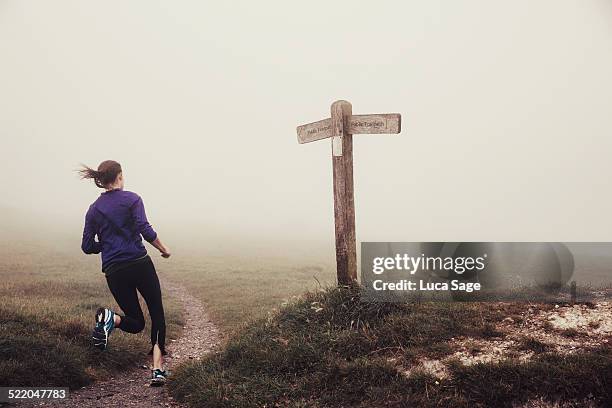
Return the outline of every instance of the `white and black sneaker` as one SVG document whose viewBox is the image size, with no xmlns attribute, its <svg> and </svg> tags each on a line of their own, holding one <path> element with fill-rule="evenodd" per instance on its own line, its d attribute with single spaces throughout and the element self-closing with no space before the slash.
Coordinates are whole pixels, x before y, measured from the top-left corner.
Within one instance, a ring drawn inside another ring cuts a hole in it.
<svg viewBox="0 0 612 408">
<path fill-rule="evenodd" d="M 108 338 L 111 333 L 114 329 L 114 318 L 115 314 L 112 310 L 105 308 L 99 308 L 96 313 L 95 318 L 96 324 L 93 330 L 92 337 L 94 347 L 95 347 L 101 350 L 105 350 L 107 346 L 108 342 Z"/>
<path fill-rule="evenodd" d="M 150 385 L 153 386 L 161 386 L 165 384 L 167 377 L 167 372 L 164 370 L 158 369 L 154 369 L 156 370 L 152 370 L 152 376 Z"/>
</svg>

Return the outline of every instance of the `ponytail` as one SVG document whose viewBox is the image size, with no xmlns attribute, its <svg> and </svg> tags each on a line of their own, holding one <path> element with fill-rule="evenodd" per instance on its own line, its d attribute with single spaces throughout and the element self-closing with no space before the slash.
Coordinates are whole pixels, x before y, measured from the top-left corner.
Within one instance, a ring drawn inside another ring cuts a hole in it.
<svg viewBox="0 0 612 408">
<path fill-rule="evenodd" d="M 95 170 L 85 165 L 81 165 L 82 168 L 77 171 L 82 179 L 93 179 L 96 186 L 100 188 L 105 188 L 114 183 L 117 177 L 122 171 L 121 165 L 117 161 L 108 160 L 103 162 L 98 166 L 98 170 Z"/>
</svg>

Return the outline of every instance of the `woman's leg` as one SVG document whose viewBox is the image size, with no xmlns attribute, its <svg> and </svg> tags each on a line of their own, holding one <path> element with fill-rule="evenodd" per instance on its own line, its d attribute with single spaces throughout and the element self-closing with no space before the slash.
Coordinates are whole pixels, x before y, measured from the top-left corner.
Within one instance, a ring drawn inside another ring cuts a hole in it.
<svg viewBox="0 0 612 408">
<path fill-rule="evenodd" d="M 153 347 L 153 369 L 159 369 L 161 370 L 163 366 L 163 357 L 162 352 L 158 345 L 156 343 Z"/>
<path fill-rule="evenodd" d="M 151 319 L 152 324 L 151 335 L 151 342 L 152 346 L 151 353 L 154 359 L 154 369 L 158 368 L 162 369 L 162 356 L 166 354 L 165 347 L 166 326 L 160 285 L 153 263 L 150 261 L 143 264 L 140 269 L 136 285 L 138 290 L 143 297 L 147 305 Z"/>
<path fill-rule="evenodd" d="M 131 270 L 122 270 L 106 277 L 109 288 L 119 306 L 125 315 L 115 319 L 115 326 L 128 333 L 139 333 L 144 329 L 145 323 L 144 315 L 140 306 L 136 290 L 136 286 L 131 278 Z"/>
</svg>

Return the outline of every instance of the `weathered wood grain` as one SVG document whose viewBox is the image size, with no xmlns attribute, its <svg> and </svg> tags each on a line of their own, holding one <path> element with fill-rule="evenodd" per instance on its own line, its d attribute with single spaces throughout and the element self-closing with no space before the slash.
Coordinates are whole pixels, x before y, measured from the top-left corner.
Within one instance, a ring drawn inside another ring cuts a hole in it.
<svg viewBox="0 0 612 408">
<path fill-rule="evenodd" d="M 348 119 L 348 132 L 352 134 L 396 134 L 401 132 L 401 115 L 396 113 L 389 114 L 381 114 L 351 115 Z M 307 143 L 332 137 L 332 120 L 329 118 L 323 120 L 303 125 L 297 127 L 297 131 L 298 141 L 300 144 Z"/>
<path fill-rule="evenodd" d="M 298 143 L 307 143 L 331 137 L 332 151 L 335 230 L 337 273 L 338 284 L 345 285 L 357 280 L 356 241 L 353 172 L 353 153 L 352 134 L 390 134 L 401 133 L 401 115 L 397 113 L 360 115 L 352 115 L 352 107 L 349 102 L 340 100 L 333 103 L 331 107 L 331 118 L 303 125 L 297 127 Z"/>
<path fill-rule="evenodd" d="M 331 107 L 332 137 L 332 155 L 334 190 L 335 241 L 336 245 L 337 277 L 339 284 L 345 285 L 357 279 L 356 260 L 355 223 L 353 177 L 353 161 L 352 136 L 348 131 L 348 124 L 352 109 L 351 103 L 345 101 L 336 101 Z"/>
<path fill-rule="evenodd" d="M 396 134 L 401 132 L 401 115 L 396 113 L 392 113 L 390 114 L 379 114 L 357 115 L 352 115 L 350 119 L 350 125 L 349 129 L 351 134 Z"/>
<path fill-rule="evenodd" d="M 319 121 L 303 125 L 297 127 L 297 131 L 298 141 L 300 144 L 307 143 L 331 137 L 332 133 L 331 126 L 331 120 L 330 118 Z"/>
</svg>

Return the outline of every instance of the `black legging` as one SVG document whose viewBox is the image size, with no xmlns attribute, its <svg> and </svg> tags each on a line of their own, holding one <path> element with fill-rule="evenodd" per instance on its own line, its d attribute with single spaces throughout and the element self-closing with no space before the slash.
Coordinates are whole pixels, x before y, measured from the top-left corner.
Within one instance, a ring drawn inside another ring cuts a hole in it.
<svg viewBox="0 0 612 408">
<path fill-rule="evenodd" d="M 121 321 L 118 328 L 129 333 L 139 333 L 145 328 L 145 319 L 138 300 L 137 291 L 141 294 L 147 305 L 152 322 L 151 335 L 151 346 L 158 345 L 163 355 L 166 355 L 165 344 L 166 327 L 159 280 L 151 258 L 147 258 L 145 261 L 130 265 L 114 272 L 106 277 L 109 288 L 119 306 L 126 315 L 121 317 Z M 154 350 L 152 346 L 150 353 Z"/>
</svg>

